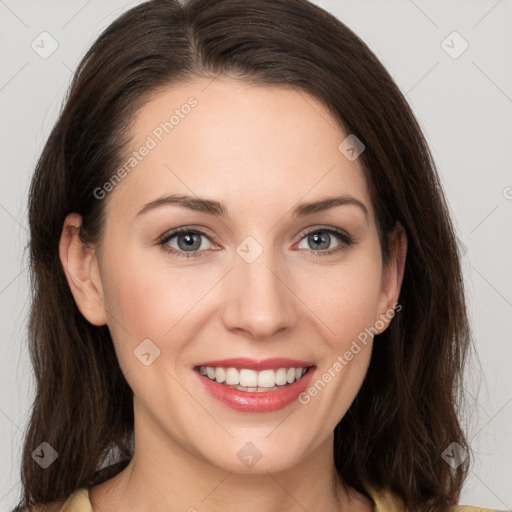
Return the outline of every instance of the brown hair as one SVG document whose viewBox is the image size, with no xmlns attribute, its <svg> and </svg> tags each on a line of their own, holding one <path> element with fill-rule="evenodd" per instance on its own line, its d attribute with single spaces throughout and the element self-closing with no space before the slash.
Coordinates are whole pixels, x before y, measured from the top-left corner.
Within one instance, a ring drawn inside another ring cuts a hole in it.
<svg viewBox="0 0 512 512">
<path fill-rule="evenodd" d="M 92 192 L 109 180 L 122 161 L 129 142 L 127 133 L 136 111 L 158 90 L 197 77 L 233 76 L 256 84 L 291 87 L 311 95 L 326 105 L 346 134 L 354 133 L 367 147 L 360 157 L 375 210 L 384 261 L 389 257 L 387 237 L 398 221 L 408 237 L 408 252 L 400 298 L 402 309 L 383 333 L 376 336 L 369 369 L 359 394 L 334 431 L 335 464 L 341 480 L 368 496 L 368 486 L 389 488 L 404 500 L 408 511 L 445 511 L 458 500 L 469 466 L 469 458 L 454 470 L 443 460 L 442 453 L 453 441 L 470 451 L 458 418 L 464 365 L 471 340 L 455 234 L 432 156 L 412 111 L 388 72 L 363 42 L 338 19 L 306 0 L 153 0 L 129 9 L 102 33 L 78 66 L 63 108 L 37 164 L 30 189 L 29 206 L 32 300 L 29 327 L 29 348 L 36 379 L 36 394 L 25 438 L 21 472 L 23 495 L 18 508 L 65 498 L 76 489 L 102 482 L 122 470 L 132 457 L 133 413 L 132 392 L 119 367 L 108 327 L 91 325 L 78 311 L 59 260 L 58 246 L 64 219 L 72 211 L 83 216 L 82 240 L 93 244 L 101 235 L 105 201 L 99 201 Z M 45 470 L 32 459 L 32 451 L 44 441 L 58 451 L 58 458 Z"/>
</svg>

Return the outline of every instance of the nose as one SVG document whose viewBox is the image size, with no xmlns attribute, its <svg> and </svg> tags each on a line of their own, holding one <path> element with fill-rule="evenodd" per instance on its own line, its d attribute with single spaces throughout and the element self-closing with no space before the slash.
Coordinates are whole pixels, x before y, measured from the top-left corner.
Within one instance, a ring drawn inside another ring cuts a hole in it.
<svg viewBox="0 0 512 512">
<path fill-rule="evenodd" d="M 262 341 L 273 338 L 280 331 L 293 327 L 297 318 L 297 298 L 293 291 L 290 274 L 285 262 L 278 262 L 271 250 L 265 250 L 256 260 L 250 263 L 237 256 L 233 270 L 229 274 L 224 283 L 224 295 L 227 299 L 224 304 L 223 315 L 223 321 L 226 328 L 233 332 Z"/>
</svg>

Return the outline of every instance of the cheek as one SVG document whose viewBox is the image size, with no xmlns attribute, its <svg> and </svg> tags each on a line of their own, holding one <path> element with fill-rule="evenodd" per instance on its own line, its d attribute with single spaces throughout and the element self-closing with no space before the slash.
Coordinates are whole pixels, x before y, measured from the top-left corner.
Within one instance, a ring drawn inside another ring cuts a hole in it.
<svg viewBox="0 0 512 512">
<path fill-rule="evenodd" d="M 102 279 L 105 301 L 110 319 L 109 326 L 116 328 L 116 323 L 120 323 L 132 336 L 136 337 L 161 339 L 176 321 L 183 309 L 182 303 L 187 303 L 186 297 L 194 288 L 190 282 L 184 283 L 186 276 L 179 270 L 170 268 L 165 251 L 157 246 L 146 246 L 138 238 L 138 234 L 122 223 L 115 229 L 107 223 L 104 237 L 106 241 L 101 257 Z"/>
<path fill-rule="evenodd" d="M 355 258 L 346 265 L 328 268 L 311 275 L 315 277 L 313 281 L 309 279 L 309 286 L 302 286 L 299 294 L 304 301 L 318 316 L 328 328 L 324 331 L 331 342 L 332 348 L 340 350 L 366 328 L 372 326 L 378 317 L 377 307 L 380 291 L 381 267 L 378 259 L 369 254 L 366 258 L 362 253 L 359 258 Z"/>
<path fill-rule="evenodd" d="M 138 265 L 126 260 L 123 265 L 111 270 L 105 291 L 105 300 L 108 311 L 112 318 L 110 324 L 114 325 L 118 323 L 135 338 L 148 338 L 161 339 L 173 326 L 182 312 L 183 304 L 187 303 L 186 294 L 179 282 L 170 279 L 162 272 L 151 271 L 147 265 Z"/>
<path fill-rule="evenodd" d="M 104 274 L 106 278 L 104 288 L 104 296 L 109 319 L 108 324 L 120 358 L 132 364 L 133 351 L 145 339 L 151 340 L 161 352 L 172 350 L 171 364 L 179 367 L 180 359 L 187 355 L 187 342 L 193 337 L 198 325 L 200 315 L 207 317 L 213 306 L 209 300 L 214 295 L 208 293 L 222 276 L 223 268 L 216 273 L 200 271 L 200 267 L 192 268 L 182 267 L 171 268 L 165 258 L 148 256 L 133 250 L 128 258 L 124 258 L 122 264 L 118 263 L 120 259 L 115 257 L 105 257 Z M 122 355 L 118 349 L 123 346 Z"/>
<path fill-rule="evenodd" d="M 324 333 L 323 344 L 317 349 L 321 353 L 316 377 L 299 399 L 299 403 L 311 409 L 322 421 L 322 427 L 326 434 L 331 431 L 345 414 L 355 398 L 366 375 L 371 355 L 373 339 L 371 329 L 377 317 L 376 310 L 380 287 L 380 270 L 379 261 L 370 257 L 365 261 L 362 256 L 357 262 L 322 274 L 321 278 L 315 280 L 316 285 L 307 296 L 303 291 L 304 302 L 315 305 L 310 307 L 318 316 L 317 326 Z"/>
<path fill-rule="evenodd" d="M 115 235 L 107 233 L 105 238 L 109 243 L 104 246 L 101 258 L 101 274 L 104 300 L 108 321 L 108 325 L 120 363 L 124 371 L 128 372 L 136 362 L 134 351 L 144 340 L 149 339 L 155 344 L 158 350 L 162 349 L 160 340 L 165 332 L 163 322 L 165 317 L 164 311 L 171 308 L 173 304 L 165 304 L 160 295 L 160 290 L 156 285 L 155 275 L 151 275 L 143 261 L 130 249 L 126 249 L 127 244 L 123 244 Z"/>
</svg>

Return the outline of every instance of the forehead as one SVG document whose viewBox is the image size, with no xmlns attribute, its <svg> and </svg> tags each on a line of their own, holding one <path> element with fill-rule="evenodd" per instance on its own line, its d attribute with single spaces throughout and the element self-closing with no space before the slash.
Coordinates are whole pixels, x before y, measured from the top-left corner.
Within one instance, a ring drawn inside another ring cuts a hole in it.
<svg viewBox="0 0 512 512">
<path fill-rule="evenodd" d="M 290 208 L 298 202 L 344 194 L 352 195 L 365 203 L 372 214 L 366 181 L 359 160 L 348 160 L 338 147 L 347 136 L 323 104 L 304 92 L 287 87 L 261 86 L 233 79 L 220 78 L 214 79 L 199 78 L 191 82 L 171 86 L 158 92 L 139 109 L 130 128 L 130 150 L 124 159 L 134 164 L 126 167 L 126 175 L 116 187 L 109 201 L 129 203 L 135 207 L 164 195 L 179 193 L 217 199 L 228 205 L 230 214 L 261 210 L 269 214 Z"/>
</svg>

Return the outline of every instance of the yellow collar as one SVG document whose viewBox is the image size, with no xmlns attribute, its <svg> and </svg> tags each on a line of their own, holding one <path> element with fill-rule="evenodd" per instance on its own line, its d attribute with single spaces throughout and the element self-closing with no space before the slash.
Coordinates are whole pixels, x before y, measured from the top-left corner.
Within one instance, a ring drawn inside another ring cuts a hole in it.
<svg viewBox="0 0 512 512">
<path fill-rule="evenodd" d="M 367 485 L 368 492 L 375 504 L 375 508 L 374 512 L 404 512 L 404 505 L 402 500 L 388 489 L 373 489 Z M 46 508 L 47 511 L 70 512 L 93 512 L 92 506 L 89 497 L 89 490 L 86 486 L 78 489 L 68 497 L 64 504 L 54 503 L 55 508 Z M 455 505 L 451 511 L 456 512 L 500 512 L 493 509 L 481 508 L 464 505 Z"/>
</svg>

